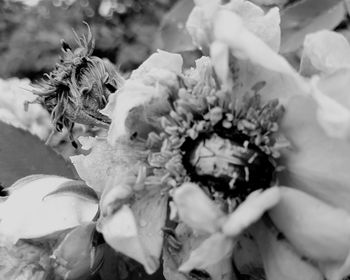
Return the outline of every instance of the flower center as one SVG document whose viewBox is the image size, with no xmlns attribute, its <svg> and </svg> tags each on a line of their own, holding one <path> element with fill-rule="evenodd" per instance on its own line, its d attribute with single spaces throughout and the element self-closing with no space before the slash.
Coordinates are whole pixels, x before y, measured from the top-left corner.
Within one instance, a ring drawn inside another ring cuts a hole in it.
<svg viewBox="0 0 350 280">
<path fill-rule="evenodd" d="M 244 199 L 248 194 L 257 189 L 265 189 L 269 187 L 273 184 L 275 175 L 275 164 L 274 159 L 263 152 L 256 146 L 252 144 L 248 141 L 248 137 L 241 133 L 233 133 L 228 130 L 218 130 L 213 133 L 200 135 L 194 140 L 188 139 L 182 147 L 186 152 L 183 158 L 183 163 L 191 179 L 209 188 L 213 192 L 221 193 L 225 197 L 236 197 Z"/>
<path fill-rule="evenodd" d="M 277 161 L 280 154 L 280 150 L 288 145 L 283 139 L 283 135 L 278 133 L 279 123 L 284 112 L 283 106 L 277 100 L 263 101 L 259 93 L 248 94 L 240 98 L 232 96 L 230 92 L 218 91 L 205 91 L 204 89 L 197 94 L 181 91 L 175 96 L 171 105 L 172 109 L 168 116 L 162 118 L 161 123 L 163 130 L 160 134 L 149 134 L 147 142 L 150 148 L 150 153 L 148 161 L 153 170 L 153 174 L 163 183 L 171 187 L 176 187 L 188 181 L 196 183 L 216 197 L 226 199 L 237 199 L 242 201 L 252 192 L 258 189 L 266 189 L 276 184 L 276 173 L 279 168 Z"/>
</svg>

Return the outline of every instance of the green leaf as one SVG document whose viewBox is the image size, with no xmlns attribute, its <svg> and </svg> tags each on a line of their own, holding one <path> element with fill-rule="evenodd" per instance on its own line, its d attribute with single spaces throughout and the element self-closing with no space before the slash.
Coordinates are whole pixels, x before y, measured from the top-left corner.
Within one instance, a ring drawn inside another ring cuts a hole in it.
<svg viewBox="0 0 350 280">
<path fill-rule="evenodd" d="M 297 4 L 291 6 L 281 11 L 281 32 L 282 36 L 281 47 L 281 53 L 288 53 L 297 50 L 303 43 L 305 36 L 309 33 L 315 32 L 322 29 L 333 29 L 345 18 L 346 10 L 344 2 L 340 0 L 306 0 L 297 2 Z"/>
<path fill-rule="evenodd" d="M 159 47 L 170 52 L 177 52 L 190 51 L 198 48 L 193 44 L 191 37 L 187 31 L 186 27 L 186 23 L 188 16 L 192 10 L 194 6 L 193 1 L 187 0 L 181 0 L 165 15 L 162 21 L 159 34 L 157 40 L 161 44 Z"/>
<path fill-rule="evenodd" d="M 0 184 L 5 187 L 9 186 L 17 180 L 25 176 L 33 174 L 47 174 L 58 175 L 73 179 L 78 178 L 73 171 L 74 169 L 71 164 L 67 162 L 58 154 L 37 137 L 24 130 L 20 129 L 4 123 L 0 121 Z"/>
</svg>

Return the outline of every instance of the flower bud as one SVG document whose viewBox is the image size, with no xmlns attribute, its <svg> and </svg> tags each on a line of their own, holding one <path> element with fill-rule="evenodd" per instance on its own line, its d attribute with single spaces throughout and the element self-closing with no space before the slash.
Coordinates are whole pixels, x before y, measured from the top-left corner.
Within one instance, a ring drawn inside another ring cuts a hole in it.
<svg viewBox="0 0 350 280">
<path fill-rule="evenodd" d="M 103 246 L 101 245 L 95 247 L 93 243 L 96 232 L 94 223 L 79 226 L 66 235 L 64 239 L 54 251 L 51 257 L 53 260 L 55 273 L 67 280 L 71 280 L 78 279 L 82 277 L 87 277 L 95 273 L 99 269 L 103 259 Z"/>
<path fill-rule="evenodd" d="M 14 244 L 20 239 L 45 238 L 49 236 L 77 226 L 91 222 L 95 217 L 98 212 L 98 201 L 96 193 L 83 182 L 57 176 L 45 175 L 32 175 L 20 179 L 7 189 L 9 195 L 5 200 L 0 203 L 0 242 Z"/>
<path fill-rule="evenodd" d="M 89 28 L 88 39 L 84 36 L 76 39 L 79 46 L 76 50 L 72 51 L 68 44 L 62 41 L 62 56 L 60 61 L 55 68 L 50 74 L 46 75 L 46 79 L 33 90 L 34 94 L 38 95 L 37 101 L 43 105 L 50 113 L 55 127 L 59 131 L 64 127 L 71 128 L 76 123 L 91 125 L 102 127 L 108 127 L 110 121 L 108 117 L 98 112 L 107 105 L 109 95 L 115 92 L 119 87 L 123 80 L 114 67 L 110 62 L 91 55 L 94 48 L 94 41 Z"/>
</svg>

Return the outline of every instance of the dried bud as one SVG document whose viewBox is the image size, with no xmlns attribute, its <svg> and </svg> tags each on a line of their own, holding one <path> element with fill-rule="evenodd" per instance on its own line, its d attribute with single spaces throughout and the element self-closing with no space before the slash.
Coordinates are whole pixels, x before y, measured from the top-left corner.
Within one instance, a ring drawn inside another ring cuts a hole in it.
<svg viewBox="0 0 350 280">
<path fill-rule="evenodd" d="M 75 123 L 104 127 L 108 127 L 110 123 L 110 118 L 98 112 L 107 105 L 109 95 L 115 92 L 123 82 L 123 79 L 110 62 L 91 55 L 94 48 L 94 41 L 89 26 L 87 39 L 85 36 L 79 37 L 75 34 L 79 46 L 74 52 L 66 42 L 62 41 L 62 56 L 59 62 L 51 73 L 45 75 L 46 78 L 32 92 L 40 97 L 36 100 L 40 103 L 50 112 L 55 127 L 59 131 L 64 127 L 71 129 Z"/>
</svg>

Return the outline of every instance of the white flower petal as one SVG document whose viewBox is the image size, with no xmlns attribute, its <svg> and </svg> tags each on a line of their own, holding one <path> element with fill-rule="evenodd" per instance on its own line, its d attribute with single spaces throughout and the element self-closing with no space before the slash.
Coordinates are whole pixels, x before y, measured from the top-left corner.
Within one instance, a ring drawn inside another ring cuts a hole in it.
<svg viewBox="0 0 350 280">
<path fill-rule="evenodd" d="M 205 232 L 209 233 L 213 233 L 217 231 L 219 226 L 219 220 L 224 216 L 223 212 L 219 208 L 204 192 L 198 185 L 191 183 L 184 183 L 182 186 L 174 190 L 173 197 L 174 203 L 177 208 L 180 219 L 186 224 L 192 228 L 196 230 Z"/>
<path fill-rule="evenodd" d="M 203 1 L 203 5 L 198 5 L 193 8 L 190 14 L 186 23 L 186 27 L 188 31 L 192 38 L 194 44 L 204 51 L 204 53 L 208 53 L 208 48 L 212 40 L 211 31 L 211 20 L 218 8 L 218 3 L 215 1 Z"/>
<path fill-rule="evenodd" d="M 107 188 L 103 193 L 101 197 L 100 203 L 101 213 L 104 215 L 108 215 L 110 211 L 110 209 L 119 208 L 117 207 L 121 205 L 119 204 L 124 204 L 131 196 L 133 193 L 132 187 L 127 182 L 123 182 L 125 177 L 123 176 L 122 182 L 119 182 L 117 185 L 113 184 L 113 181 L 109 183 Z"/>
<path fill-rule="evenodd" d="M 236 245 L 233 251 L 232 259 L 236 267 L 240 272 L 241 274 L 253 276 L 258 277 L 259 273 L 264 274 L 264 270 L 261 256 L 259 250 L 258 246 L 255 240 L 252 236 L 253 226 L 245 231 L 244 233 L 240 235 L 237 239 Z"/>
<path fill-rule="evenodd" d="M 109 117 L 110 118 L 112 118 L 114 109 L 115 105 L 116 107 L 117 94 L 115 93 L 113 94 L 111 94 L 108 98 L 108 102 L 106 106 L 101 111 L 100 109 L 100 113 L 101 113 Z"/>
<path fill-rule="evenodd" d="M 228 62 L 229 58 L 229 50 L 227 45 L 223 43 L 219 42 L 215 42 L 211 44 L 210 49 L 210 56 L 212 60 L 215 71 L 218 76 L 223 84 L 227 86 L 227 89 L 229 86 L 229 66 L 227 62 Z"/>
<path fill-rule="evenodd" d="M 121 180 L 122 176 L 134 167 L 137 161 L 137 153 L 132 149 L 127 148 L 120 141 L 113 146 L 109 144 L 105 138 L 95 137 L 96 138 L 88 137 L 80 137 L 79 140 L 82 144 L 82 148 L 85 150 L 90 150 L 89 154 L 85 155 L 81 154 L 70 158 L 78 173 L 81 178 L 100 195 L 108 187 L 108 183 L 111 182 L 115 183 L 115 180 Z"/>
<path fill-rule="evenodd" d="M 265 269 L 266 276 L 268 280 L 298 280 L 302 279 L 309 280 L 321 280 L 325 278 L 319 273 L 315 267 L 301 259 L 286 242 L 277 239 L 277 237 L 265 226 L 260 222 L 255 228 L 256 230 L 254 234 L 257 242 Z"/>
<path fill-rule="evenodd" d="M 158 98 L 162 96 L 163 92 L 156 89 L 152 86 L 146 86 L 141 82 L 137 80 L 127 80 L 124 85 L 121 89 L 117 96 L 116 105 L 113 110 L 112 121 L 108 134 L 108 139 L 112 146 L 119 137 L 126 134 L 127 132 L 125 124 L 128 114 L 131 109 L 143 104 L 149 101 L 153 98 Z"/>
<path fill-rule="evenodd" d="M 285 187 L 281 187 L 281 199 L 279 203 L 269 211 L 269 215 L 278 229 L 285 235 L 287 239 L 302 255 L 307 257 L 318 264 L 320 269 L 328 279 L 341 279 L 350 273 L 350 264 L 348 259 L 350 259 L 350 215 L 344 210 L 332 207 L 321 201 L 301 191 Z"/>
<path fill-rule="evenodd" d="M 103 234 L 104 238 L 109 245 L 117 251 L 122 253 L 129 257 L 133 258 L 140 263 L 143 264 L 147 272 L 152 272 L 155 268 L 153 263 L 148 260 L 145 254 L 144 248 L 139 239 L 138 234 L 136 221 L 131 209 L 127 205 L 123 205 L 114 215 L 107 217 L 103 218 L 98 225 L 98 230 Z"/>
<path fill-rule="evenodd" d="M 350 98 L 348 90 L 350 86 L 350 69 L 341 68 L 331 74 L 323 75 L 318 79 L 317 86 L 320 91 L 340 104 L 350 110 Z"/>
<path fill-rule="evenodd" d="M 350 147 L 348 142 L 343 140 L 328 136 L 320 126 L 316 117 L 317 107 L 316 101 L 309 96 L 295 96 L 286 106 L 286 111 L 281 123 L 281 130 L 291 143 L 292 148 L 284 151 L 285 164 L 286 168 L 279 176 L 281 183 L 288 186 L 292 186 L 308 193 L 334 206 L 350 211 L 350 190 L 349 186 L 350 174 L 347 169 L 350 164 Z"/>
<path fill-rule="evenodd" d="M 171 280 L 175 279 L 180 280 L 188 279 L 187 275 L 180 272 L 178 268 L 184 262 L 189 259 L 191 252 L 200 246 L 200 244 L 209 236 L 202 236 L 195 235 L 189 227 L 182 223 L 180 223 L 176 228 L 175 232 L 177 239 L 181 244 L 181 248 L 174 253 L 169 247 L 168 241 L 164 247 L 163 254 L 163 269 L 164 275 L 166 279 Z M 212 265 L 208 265 L 205 270 L 210 276 L 212 280 L 228 280 L 235 279 L 230 258 L 227 258 L 222 260 L 218 263 Z M 220 252 L 218 249 L 216 252 L 219 257 L 223 254 L 226 248 Z M 208 253 L 205 257 L 209 258 L 210 254 Z"/>
<path fill-rule="evenodd" d="M 273 8 L 265 14 L 261 8 L 248 1 L 242 0 L 236 0 L 220 6 L 220 1 L 196 1 L 196 5 L 189 16 L 186 26 L 195 44 L 197 45 L 206 53 L 211 43 L 216 40 L 214 35 L 213 37 L 213 23 L 218 16 L 218 11 L 223 10 L 229 11 L 234 13 L 242 20 L 243 24 L 249 31 L 253 33 L 270 46 L 273 50 L 278 51 L 280 43 L 280 18 L 278 8 Z M 220 26 L 228 31 L 231 30 L 233 26 Z"/>
<path fill-rule="evenodd" d="M 312 95 L 318 105 L 317 116 L 319 123 L 330 137 L 345 139 L 349 138 L 350 134 L 350 110 L 343 105 L 344 104 L 339 103 L 334 99 L 320 91 L 317 84 L 318 80 L 314 77 L 311 82 L 313 89 Z"/>
<path fill-rule="evenodd" d="M 275 52 L 258 37 L 245 28 L 244 24 L 240 18 L 234 13 L 228 11 L 222 10 L 217 15 L 214 25 L 214 32 L 215 40 L 227 44 L 235 56 L 240 59 L 248 59 L 253 63 L 264 67 L 265 68 L 285 75 L 291 79 L 304 91 L 309 92 L 309 87 L 305 82 L 289 64 L 284 58 Z M 225 28 L 229 26 L 232 28 Z"/>
<path fill-rule="evenodd" d="M 147 190 L 143 193 L 141 192 L 136 200 L 131 207 L 134 213 L 138 226 L 139 233 L 140 239 L 147 253 L 148 258 L 152 260 L 155 267 L 153 273 L 159 266 L 159 261 L 162 250 L 163 240 L 163 234 L 162 229 L 165 225 L 166 218 L 167 212 L 167 208 L 168 194 L 162 193 L 162 189 L 156 188 L 152 190 Z"/>
<path fill-rule="evenodd" d="M 249 1 L 243 0 L 236 0 L 230 2 L 222 7 L 237 14 L 242 20 L 245 26 L 249 31 L 253 33 L 266 43 L 270 48 L 277 52 L 279 51 L 280 43 L 280 20 L 279 9 L 276 7 L 271 9 L 266 13 L 258 6 Z"/>
<path fill-rule="evenodd" d="M 133 71 L 130 78 L 132 79 L 141 78 L 153 69 L 161 69 L 166 70 L 172 72 L 176 74 L 180 74 L 182 72 L 182 68 L 183 60 L 181 56 L 181 55 L 160 50 L 158 50 L 157 53 L 152 54 L 152 55 L 139 66 L 139 68 Z"/>
<path fill-rule="evenodd" d="M 214 265 L 209 265 L 206 270 L 210 276 L 212 280 L 234 280 L 236 279 L 233 271 L 231 258 L 227 258 L 222 260 L 218 263 L 212 264 Z"/>
<path fill-rule="evenodd" d="M 74 227 L 83 223 L 90 222 L 95 216 L 98 210 L 98 205 L 97 200 L 89 195 L 86 198 L 81 190 L 81 182 L 77 182 L 78 192 L 76 196 L 73 190 L 74 184 L 74 180 L 56 176 L 47 176 L 43 175 L 42 177 L 30 177 L 30 180 L 22 179 L 19 183 L 15 183 L 8 198 L 2 205 L 2 209 L 0 225 L 0 234 L 1 238 L 4 242 L 9 241 L 15 243 L 18 239 L 25 238 L 38 238 L 63 230 Z M 59 193 L 61 187 L 68 183 L 70 184 L 68 193 Z"/>
<path fill-rule="evenodd" d="M 103 253 L 101 245 L 97 248 L 93 246 L 93 238 L 95 231 L 95 223 L 90 223 L 79 226 L 70 231 L 59 244 L 52 254 L 52 258 L 54 262 L 53 266 L 56 274 L 59 275 L 66 280 L 71 280 L 82 279 L 85 275 L 85 278 L 90 276 L 95 269 L 100 266 L 103 260 Z"/>
<path fill-rule="evenodd" d="M 108 134 L 108 140 L 113 145 L 120 136 L 127 134 L 127 129 L 125 123 L 129 113 L 132 109 L 151 101 L 154 98 L 159 98 L 167 96 L 169 88 L 177 87 L 177 77 L 182 71 L 182 57 L 178 54 L 174 54 L 159 50 L 158 52 L 152 55 L 136 70 L 134 70 L 131 76 L 117 93 L 116 99 L 110 99 L 111 105 L 107 103 L 107 112 L 112 121 Z M 110 107 L 114 104 L 114 108 Z"/>
<path fill-rule="evenodd" d="M 250 194 L 243 203 L 239 205 L 237 209 L 231 214 L 225 222 L 222 228 L 223 233 L 229 236 L 236 237 L 241 233 L 247 228 L 258 220 L 266 211 L 275 206 L 278 202 L 280 198 L 280 193 L 278 187 L 273 187 L 264 191 L 259 190 Z"/>
<path fill-rule="evenodd" d="M 161 229 L 164 227 L 166 215 L 166 208 L 167 196 L 161 194 L 159 189 L 152 193 L 144 193 L 135 201 L 131 207 L 124 205 L 115 213 L 110 216 L 103 217 L 97 229 L 104 235 L 106 242 L 116 250 L 134 259 L 143 265 L 147 273 L 152 274 L 159 268 L 159 260 L 161 253 L 163 241 L 163 234 Z"/>
<path fill-rule="evenodd" d="M 192 251 L 188 260 L 180 266 L 179 270 L 182 271 L 187 272 L 193 269 L 206 269 L 211 266 L 217 264 L 222 261 L 231 257 L 232 249 L 233 251 L 234 241 L 230 238 L 221 233 L 214 233 L 214 234 L 202 242 L 202 243 L 199 247 Z"/>
<path fill-rule="evenodd" d="M 332 72 L 340 68 L 350 68 L 350 45 L 344 36 L 336 32 L 325 30 L 309 34 L 305 37 L 301 62 L 300 71 L 302 75 L 309 76 L 320 73 L 320 72 L 324 74 Z"/>
</svg>

